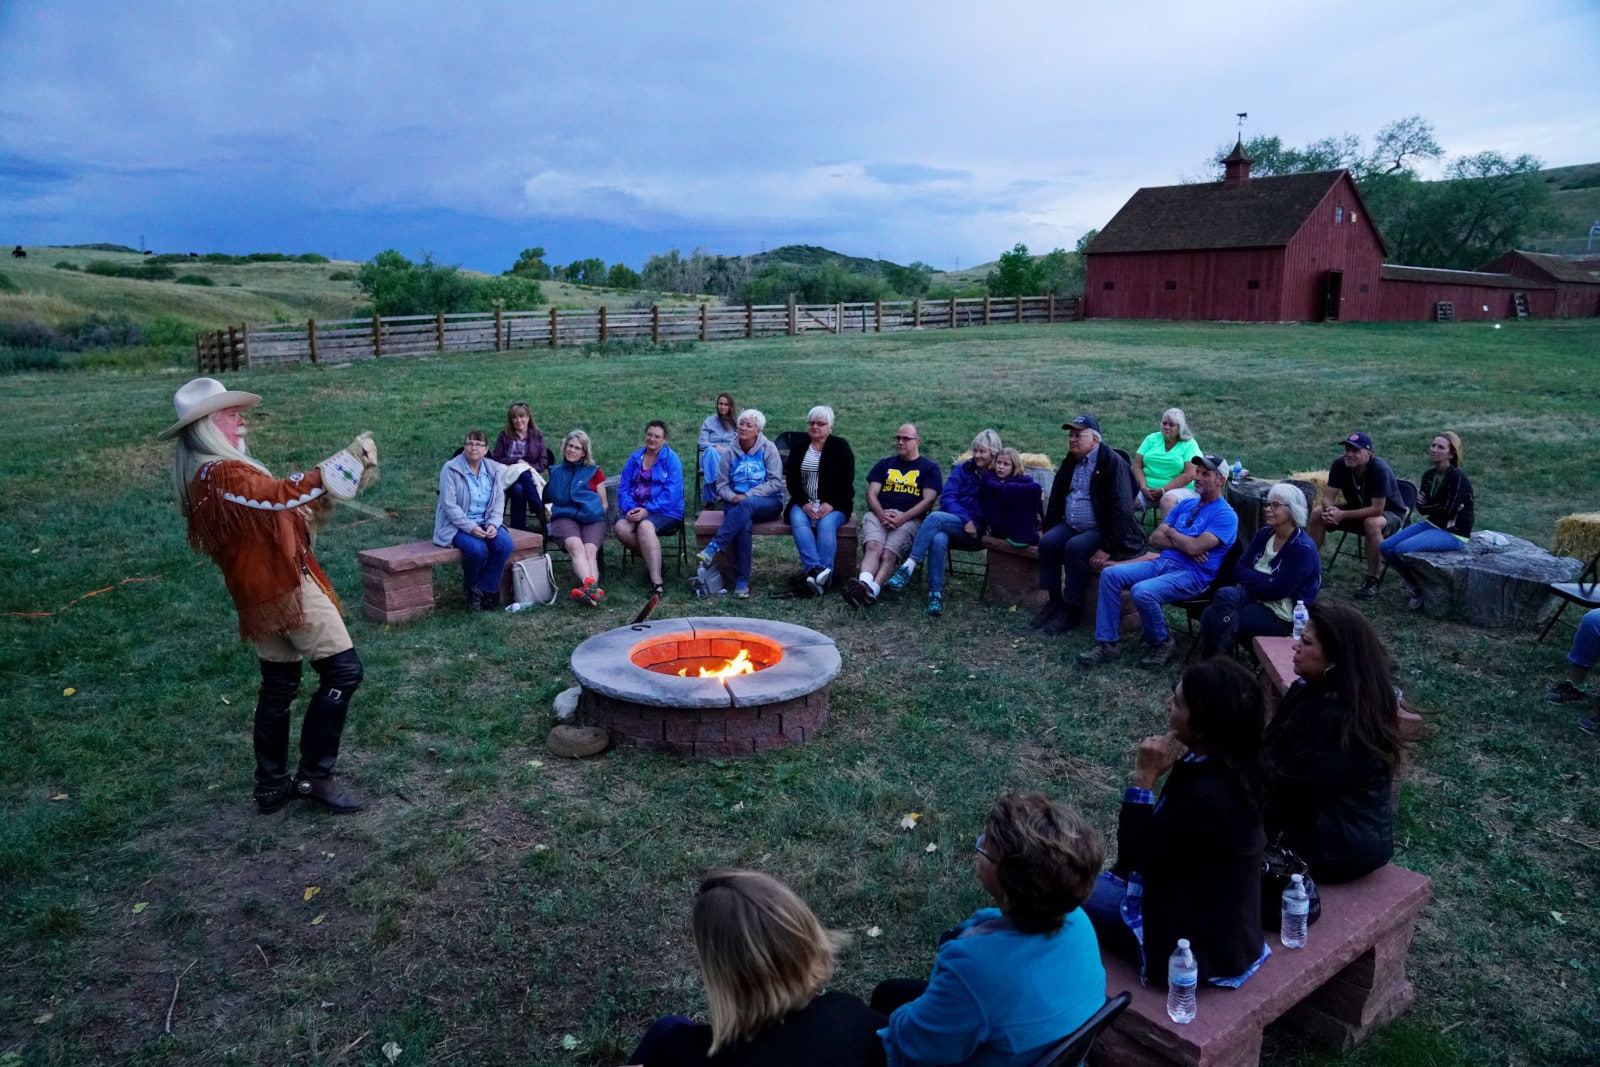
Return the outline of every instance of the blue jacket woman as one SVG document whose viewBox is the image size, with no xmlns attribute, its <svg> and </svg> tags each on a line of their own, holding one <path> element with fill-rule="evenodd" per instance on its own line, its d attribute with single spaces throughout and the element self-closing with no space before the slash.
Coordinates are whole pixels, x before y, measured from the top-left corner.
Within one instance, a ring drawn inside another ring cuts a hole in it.
<svg viewBox="0 0 1600 1067">
<path fill-rule="evenodd" d="M 1313 604 L 1320 589 L 1321 565 L 1318 548 L 1303 528 L 1308 516 L 1304 494 L 1294 485 L 1284 482 L 1272 486 L 1264 510 L 1266 524 L 1254 535 L 1235 565 L 1232 585 L 1220 588 L 1201 618 L 1200 644 L 1203 655 L 1230 654 L 1237 643 L 1247 644 L 1258 636 L 1282 637 L 1292 634 L 1295 601 Z"/>
<path fill-rule="evenodd" d="M 683 468 L 680 460 L 669 446 L 662 444 L 652 469 L 645 475 L 642 461 L 645 449 L 638 449 L 627 460 L 622 471 L 618 488 L 619 509 L 623 514 L 641 507 L 654 514 L 681 520 L 684 514 L 683 495 Z M 637 490 L 646 477 L 648 481 L 648 492 L 642 496 Z"/>
<path fill-rule="evenodd" d="M 552 518 L 565 518 L 581 523 L 599 522 L 605 520 L 605 509 L 594 483 L 600 470 L 594 463 L 580 463 L 564 460 L 551 467 L 545 494 L 545 500 L 551 511 Z"/>
</svg>

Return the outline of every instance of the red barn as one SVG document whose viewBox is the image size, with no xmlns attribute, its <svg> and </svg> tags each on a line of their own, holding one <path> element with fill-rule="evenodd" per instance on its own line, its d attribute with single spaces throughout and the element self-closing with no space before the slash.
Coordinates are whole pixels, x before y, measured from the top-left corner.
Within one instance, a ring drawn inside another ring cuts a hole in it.
<svg viewBox="0 0 1600 1067">
<path fill-rule="evenodd" d="M 1223 161 L 1226 176 L 1219 182 L 1139 189 L 1086 248 L 1085 314 L 1090 317 L 1246 320 L 1251 321 L 1363 320 L 1379 319 L 1378 287 L 1385 246 L 1351 177 L 1343 170 L 1250 179 L 1251 160 L 1239 143 Z"/>
<path fill-rule="evenodd" d="M 1391 265 L 1382 267 L 1378 318 L 1384 321 L 1411 321 L 1436 319 L 1439 303 L 1450 303 L 1452 320 L 1489 320 L 1518 317 L 1516 301 L 1519 296 L 1524 300 L 1523 312 L 1534 317 L 1549 317 L 1556 313 L 1556 287 L 1550 283 L 1505 274 Z"/>
<path fill-rule="evenodd" d="M 1505 273 L 1555 285 L 1554 315 L 1565 317 L 1588 317 L 1600 314 L 1600 259 L 1575 259 L 1552 255 L 1511 250 L 1482 267 L 1484 271 Z"/>
</svg>

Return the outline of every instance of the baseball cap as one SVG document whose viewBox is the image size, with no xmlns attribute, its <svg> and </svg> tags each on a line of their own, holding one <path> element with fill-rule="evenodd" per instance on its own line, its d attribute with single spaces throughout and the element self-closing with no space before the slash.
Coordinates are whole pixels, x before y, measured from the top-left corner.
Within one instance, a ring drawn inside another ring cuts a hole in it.
<svg viewBox="0 0 1600 1067">
<path fill-rule="evenodd" d="M 1080 414 L 1067 423 L 1063 423 L 1061 427 L 1063 430 L 1080 429 L 1088 429 L 1100 433 L 1101 429 L 1097 419 L 1092 415 Z"/>
<path fill-rule="evenodd" d="M 1348 435 L 1341 443 L 1346 448 L 1371 450 L 1374 446 L 1372 438 L 1365 432 L 1356 431 Z"/>
<path fill-rule="evenodd" d="M 1204 454 L 1195 457 L 1194 461 L 1198 466 L 1213 472 L 1228 472 L 1232 467 L 1227 460 L 1217 454 Z"/>
</svg>

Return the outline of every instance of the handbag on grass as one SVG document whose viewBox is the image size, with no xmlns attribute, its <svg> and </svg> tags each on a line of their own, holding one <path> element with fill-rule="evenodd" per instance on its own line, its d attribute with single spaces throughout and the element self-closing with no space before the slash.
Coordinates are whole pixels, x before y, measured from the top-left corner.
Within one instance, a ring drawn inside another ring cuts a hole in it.
<svg viewBox="0 0 1600 1067">
<path fill-rule="evenodd" d="M 516 602 L 521 605 L 541 604 L 548 607 L 556 602 L 557 594 L 552 560 L 549 555 L 542 554 L 516 562 L 513 567 L 513 588 Z"/>
<path fill-rule="evenodd" d="M 1268 843 L 1265 849 L 1263 861 L 1260 904 L 1264 929 L 1277 931 L 1281 922 L 1282 895 L 1290 884 L 1292 874 L 1303 875 L 1303 885 L 1311 901 L 1307 919 L 1309 925 L 1316 922 L 1321 913 L 1320 896 L 1306 861 L 1291 850 L 1277 843 Z"/>
</svg>

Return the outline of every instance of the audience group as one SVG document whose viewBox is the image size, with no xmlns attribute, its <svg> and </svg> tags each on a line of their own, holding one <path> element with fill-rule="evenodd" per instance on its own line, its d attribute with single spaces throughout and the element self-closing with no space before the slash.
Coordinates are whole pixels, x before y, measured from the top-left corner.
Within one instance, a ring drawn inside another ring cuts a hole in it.
<svg viewBox="0 0 1600 1067">
<path fill-rule="evenodd" d="M 928 614 L 941 614 L 948 552 L 982 550 L 985 536 L 1038 547 L 1037 585 L 1044 595 L 1032 628 L 1049 637 L 1092 623 L 1095 643 L 1077 659 L 1087 669 L 1120 659 L 1123 592 L 1138 611 L 1144 669 L 1164 667 L 1174 650 L 1163 607 L 1201 598 L 1200 653 L 1166 698 L 1167 731 L 1138 743 L 1114 834 L 1116 858 L 1104 872 L 1102 839 L 1075 811 L 1037 792 L 1000 797 L 975 838 L 975 878 L 992 902 L 941 935 L 927 979 L 886 978 L 866 1001 L 826 987 L 846 937 L 824 927 L 797 894 L 765 874 L 725 869 L 706 874 L 692 910 L 695 945 L 710 1011 L 709 1024 L 670 1015 L 649 1028 L 631 1064 L 1025 1064 L 1090 1018 L 1105 999 L 1103 951 L 1129 960 L 1155 986 L 1179 937 L 1190 941 L 1203 983 L 1230 988 L 1245 984 L 1273 954 L 1264 926 L 1263 859 L 1268 846 L 1294 852 L 1315 885 L 1357 880 L 1387 863 L 1394 852 L 1393 790 L 1403 755 L 1393 663 L 1370 623 L 1354 606 L 1322 600 L 1321 541 L 1332 531 L 1360 538 L 1367 570 L 1354 598 L 1377 598 L 1385 566 L 1401 575 L 1409 608 L 1422 597 L 1406 553 L 1459 551 L 1473 530 L 1473 492 L 1456 433 L 1435 435 L 1413 497 L 1361 430 L 1348 434 L 1315 502 L 1289 481 L 1271 485 L 1261 505 L 1262 527 L 1241 544 L 1239 518 L 1224 496 L 1230 465 L 1199 447 L 1181 409 L 1169 408 L 1132 456 L 1108 445 L 1091 413 L 1064 422 L 1068 448 L 1047 495 L 993 428 L 980 431 L 946 476 L 910 422 L 895 429 L 892 452 L 870 465 L 857 533 L 863 552 L 856 575 L 834 575 L 839 532 L 856 513 L 856 457 L 829 406 L 813 407 L 784 455 L 766 435 L 767 416 L 722 394 L 698 433 L 695 487 L 704 506 L 722 509 L 721 527 L 696 562 L 730 570 L 734 597 L 749 597 L 754 524 L 787 518 L 801 566 L 789 583 L 796 595 L 820 596 L 837 585 L 845 602 L 862 610 L 926 573 Z M 490 607 L 511 543 L 501 520 L 525 529 L 531 515 L 566 550 L 575 577 L 572 599 L 598 605 L 598 550 L 606 533 L 607 485 L 584 430 L 570 430 L 553 457 L 525 404 L 513 404 L 492 450 L 475 430 L 441 472 L 434 542 L 460 548 L 469 607 Z M 664 422 L 652 419 L 618 479 L 616 537 L 645 560 L 653 593 L 663 595 L 660 542 L 684 523 L 685 474 Z M 1233 654 L 1256 637 L 1294 634 L 1294 680 L 1270 714 L 1260 682 Z M 1583 617 L 1569 657 L 1570 675 L 1545 695 L 1556 704 L 1586 699 L 1588 674 L 1600 654 L 1600 609 Z"/>
</svg>

